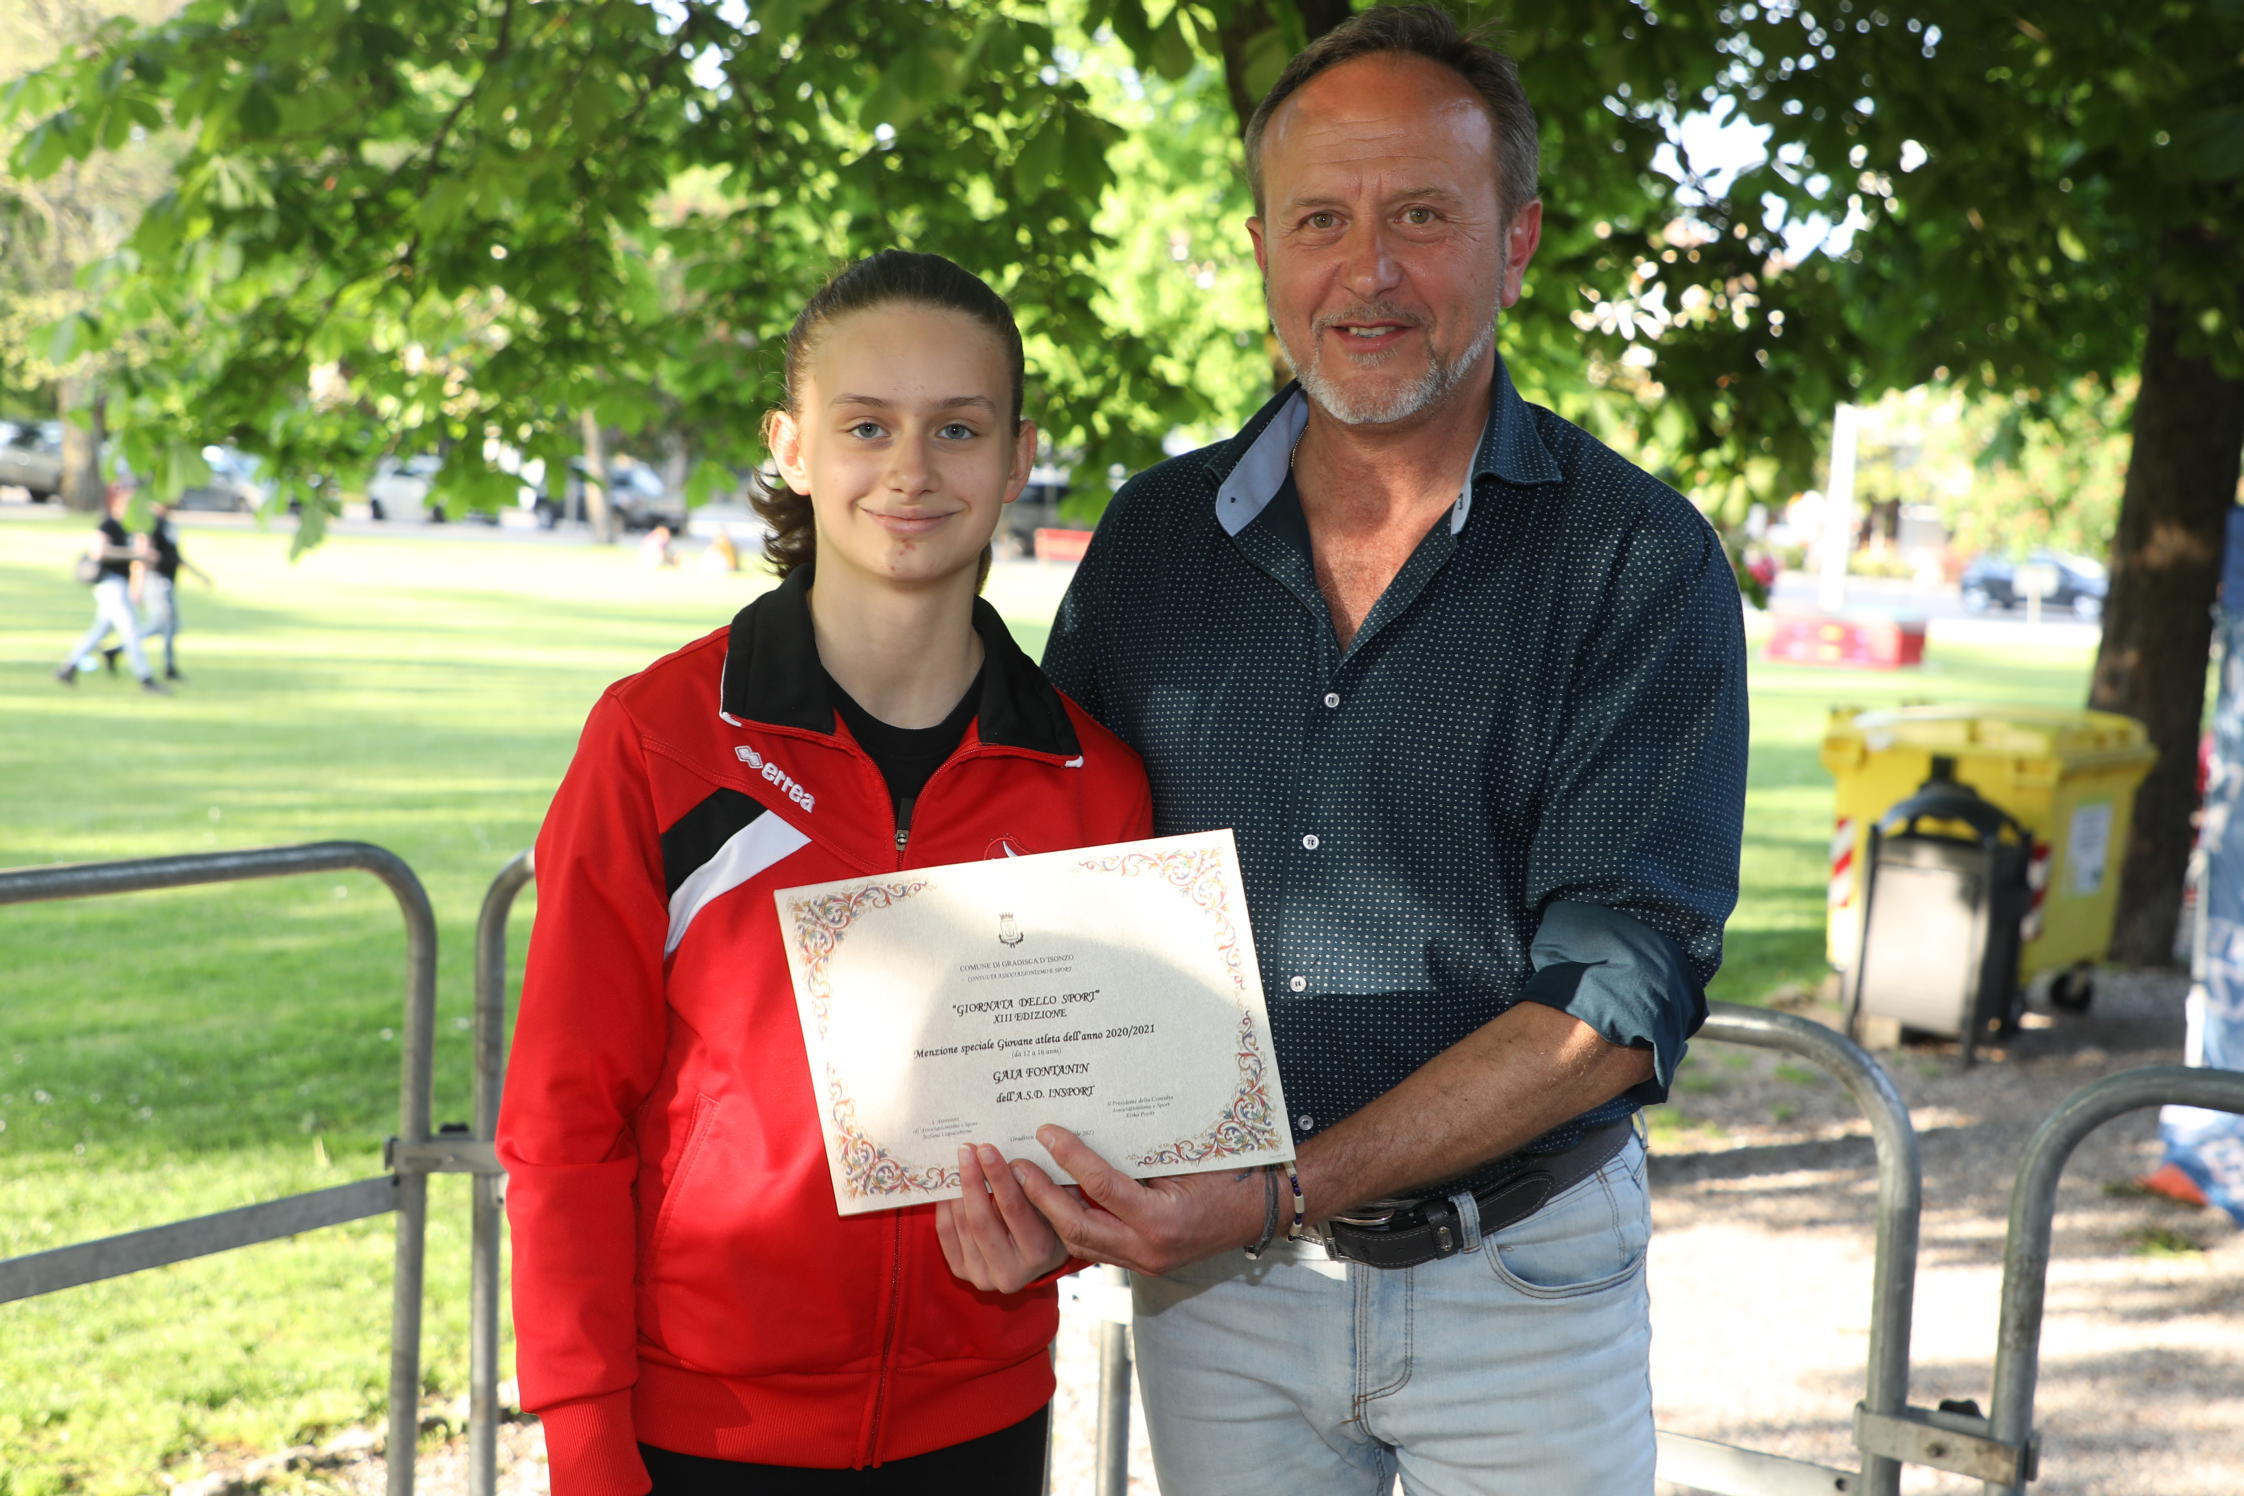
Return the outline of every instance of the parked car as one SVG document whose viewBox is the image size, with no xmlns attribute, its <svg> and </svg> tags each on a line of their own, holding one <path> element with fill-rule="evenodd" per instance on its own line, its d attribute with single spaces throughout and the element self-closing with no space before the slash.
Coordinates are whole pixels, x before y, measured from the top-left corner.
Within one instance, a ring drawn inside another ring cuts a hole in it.
<svg viewBox="0 0 2244 1496">
<path fill-rule="evenodd" d="M 0 422 L 0 486 L 17 486 L 25 488 L 34 502 L 43 502 L 58 496 L 62 483 L 62 429 L 60 421 L 38 422 Z"/>
<path fill-rule="evenodd" d="M 609 464 L 607 487 L 610 503 L 620 526 L 626 531 L 643 532 L 664 524 L 677 534 L 686 529 L 686 507 L 682 497 L 670 495 L 656 470 L 634 459 L 622 458 Z M 541 524 L 549 527 L 564 517 L 584 523 L 588 517 L 584 496 L 586 465 L 582 457 L 573 457 L 568 461 L 564 495 L 560 503 L 541 495 L 534 504 Z"/>
<path fill-rule="evenodd" d="M 1044 528 L 1090 528 L 1090 521 L 1063 519 L 1059 510 L 1069 491 L 1070 473 L 1066 469 L 1040 464 L 1035 467 L 1019 498 L 1004 509 L 993 542 L 997 556 L 1008 558 L 1027 558 L 1035 553 L 1035 531 Z"/>
<path fill-rule="evenodd" d="M 230 446 L 213 444 L 204 446 L 201 454 L 212 475 L 207 482 L 187 487 L 175 502 L 178 508 L 250 513 L 262 510 L 272 495 L 272 485 L 259 476 L 259 459 Z"/>
<path fill-rule="evenodd" d="M 421 454 L 402 458 L 386 457 L 380 459 L 364 490 L 372 520 L 384 520 L 444 522 L 447 517 L 442 504 L 430 505 L 427 496 L 444 459 L 434 454 Z"/>
<path fill-rule="evenodd" d="M 2029 589 L 2021 581 L 2041 580 L 2041 605 L 2051 609 L 2069 611 L 2082 620 L 2100 619 L 2109 582 L 2105 567 L 2090 558 L 2047 550 L 2033 552 L 2022 563 L 1994 554 L 1981 554 L 1966 567 L 1959 582 L 1964 607 L 1977 615 L 1998 607 L 2008 609 L 2027 604 Z M 2022 580 L 2020 570 L 2030 569 Z"/>
</svg>

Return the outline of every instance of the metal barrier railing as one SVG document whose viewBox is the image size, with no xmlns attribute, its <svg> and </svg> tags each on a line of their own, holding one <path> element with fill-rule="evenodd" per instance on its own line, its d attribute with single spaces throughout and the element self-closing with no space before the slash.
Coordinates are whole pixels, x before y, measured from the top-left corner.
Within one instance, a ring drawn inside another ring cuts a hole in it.
<svg viewBox="0 0 2244 1496">
<path fill-rule="evenodd" d="M 1830 1029 L 1797 1016 L 1716 1002 L 1699 1038 L 1789 1051 L 1822 1066 L 1844 1084 L 1869 1117 L 1878 1170 L 1876 1246 L 1869 1356 L 1863 1408 L 1895 1414 L 1906 1409 L 1909 1341 L 1922 1188 L 1918 1144 L 1906 1107 L 1883 1069 L 1861 1047 Z M 1881 1455 L 1868 1456 L 1860 1474 L 1663 1431 L 1660 1436 L 1661 1477 L 1718 1496 L 1805 1496 L 1809 1492 L 1897 1496 L 1900 1462 Z M 535 876 L 529 853 L 510 861 L 488 890 L 478 927 L 476 973 L 476 1138 L 485 1145 L 493 1138 L 503 1069 L 507 1001 L 506 925 L 515 896 Z M 469 1496 L 490 1496 L 495 1488 L 498 1206 L 504 1178 L 476 1180 Z M 1106 1267 L 1096 1289 L 1081 1296 L 1101 1322 L 1096 1474 L 1096 1496 L 1125 1496 L 1128 1485 L 1132 1358 L 1128 1337 L 1129 1298 L 1125 1274 Z"/>
<path fill-rule="evenodd" d="M 493 1154 L 491 1170 L 473 1179 L 471 1203 L 471 1322 L 468 1480 L 470 1496 L 492 1496 L 496 1488 L 496 1435 L 499 1418 L 498 1385 L 502 1211 L 505 1178 Z M 508 862 L 488 888 L 478 919 L 475 956 L 474 1136 L 485 1148 L 494 1146 L 505 1064 L 508 1003 L 506 926 L 517 895 L 534 881 L 533 853 L 526 850 Z"/>
<path fill-rule="evenodd" d="M 1920 1152 L 1908 1111 L 1885 1071 L 1861 1048 L 1833 1030 L 1794 1015 L 1716 1002 L 1697 1038 L 1787 1051 L 1820 1065 L 1843 1083 L 1869 1118 L 1878 1171 L 1871 1325 L 1863 1406 L 1897 1413 L 1906 1407 L 1909 1347 L 1922 1192 Z M 1657 1434 L 1660 1479 L 1717 1496 L 1830 1496 L 1836 1493 L 1894 1496 L 1899 1487 L 1899 1461 L 1871 1455 L 1857 1473 L 1662 1430 Z M 1131 1356 L 1127 1336 L 1130 1303 L 1119 1270 L 1105 1269 L 1109 1280 L 1084 1298 L 1102 1320 L 1096 1496 L 1124 1496 L 1128 1483 Z"/>
<path fill-rule="evenodd" d="M 1908 1110 L 1884 1069 L 1862 1047 L 1828 1027 L 1792 1014 L 1715 1002 L 1697 1038 L 1787 1051 L 1816 1063 L 1840 1080 L 1869 1119 L 1878 1172 L 1872 1302 L 1863 1408 L 1895 1415 L 1907 1408 L 1909 1351 L 1922 1199 L 1922 1162 Z M 1860 1472 L 1851 1472 L 1663 1431 L 1658 1435 L 1661 1479 L 1723 1496 L 1802 1496 L 1812 1492 L 1896 1496 L 1901 1463 L 1885 1454 L 1865 1451 Z"/>
<path fill-rule="evenodd" d="M 384 1176 L 0 1261 L 0 1304 L 395 1211 L 397 1220 L 390 1368 L 388 1496 L 412 1496 L 417 1441 L 428 1174 L 473 1167 L 456 1137 L 431 1137 L 436 934 L 432 910 L 419 879 L 404 861 L 384 848 L 358 842 L 323 843 L 0 871 L 0 906 L 353 869 L 372 873 L 390 889 L 403 915 L 407 934 L 406 991 L 402 1036 L 399 1133 L 386 1147 Z"/>
<path fill-rule="evenodd" d="M 2031 1426 L 2039 1365 L 2039 1346 L 2059 1175 L 2078 1144 L 2098 1126 L 2124 1113 L 2166 1103 L 2244 1114 L 2244 1073 L 2164 1064 L 2133 1069 L 2098 1080 L 2071 1095 L 2043 1124 L 2028 1143 L 2012 1196 L 1990 1416 L 1968 1434 L 2002 1470 L 1983 1485 L 1989 1496 L 2017 1496 L 2036 1475 L 2038 1439 Z"/>
<path fill-rule="evenodd" d="M 1922 1159 L 1907 1108 L 1885 1070 L 1862 1048 L 1835 1030 L 1795 1015 L 1714 1002 L 1699 1039 L 1785 1051 L 1816 1064 L 1842 1082 L 1869 1121 L 1877 1171 L 1871 1316 L 1863 1396 L 1855 1411 L 1856 1472 L 1661 1430 L 1657 1435 L 1660 1479 L 1713 1496 L 1897 1496 L 1904 1464 L 1920 1464 L 1990 1479 L 1986 1491 L 2018 1496 L 2033 1475 L 2032 1401 L 2056 1179 L 2073 1148 L 2095 1126 L 2125 1111 L 2169 1101 L 2244 1113 L 2244 1075 L 2167 1065 L 2126 1072 L 2089 1086 L 2059 1108 L 2030 1143 L 2014 1196 L 1992 1417 L 1908 1405 L 1909 1355 L 1922 1204 Z M 472 1375 L 470 1496 L 492 1496 L 496 1481 L 499 1204 L 504 1182 L 493 1159 L 476 1182 Z M 507 1003 L 506 924 L 516 894 L 534 878 L 527 852 L 503 868 L 485 899 L 477 936 L 476 1142 L 488 1156 L 503 1075 Z M 1127 1275 L 1102 1267 L 1098 1281 L 1081 1284 L 1078 1301 L 1100 1319 L 1096 1496 L 1127 1496 L 1129 1467 L 1132 1363 Z"/>
</svg>

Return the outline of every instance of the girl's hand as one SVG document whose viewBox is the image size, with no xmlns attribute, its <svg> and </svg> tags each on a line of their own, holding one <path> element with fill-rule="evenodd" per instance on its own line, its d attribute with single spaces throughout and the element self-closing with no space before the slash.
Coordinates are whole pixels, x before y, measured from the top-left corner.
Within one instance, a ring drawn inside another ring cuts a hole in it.
<svg viewBox="0 0 2244 1496">
<path fill-rule="evenodd" d="M 936 1230 L 947 1264 L 957 1277 L 984 1291 L 1014 1293 L 1052 1272 L 1066 1261 L 1069 1253 L 1044 1217 L 1029 1203 L 1016 1176 L 995 1147 L 984 1145 L 959 1149 L 962 1198 L 936 1203 Z"/>
</svg>

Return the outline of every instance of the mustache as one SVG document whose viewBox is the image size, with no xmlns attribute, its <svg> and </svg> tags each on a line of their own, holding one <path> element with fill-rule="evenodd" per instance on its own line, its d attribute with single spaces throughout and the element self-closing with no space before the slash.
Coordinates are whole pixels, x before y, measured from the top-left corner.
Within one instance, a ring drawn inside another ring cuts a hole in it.
<svg viewBox="0 0 2244 1496">
<path fill-rule="evenodd" d="M 1422 327 L 1423 323 L 1419 317 L 1400 308 L 1374 301 L 1357 304 L 1316 318 L 1312 325 L 1314 331 L 1320 333 L 1342 324 L 1374 322 L 1389 322 L 1412 328 Z"/>
</svg>

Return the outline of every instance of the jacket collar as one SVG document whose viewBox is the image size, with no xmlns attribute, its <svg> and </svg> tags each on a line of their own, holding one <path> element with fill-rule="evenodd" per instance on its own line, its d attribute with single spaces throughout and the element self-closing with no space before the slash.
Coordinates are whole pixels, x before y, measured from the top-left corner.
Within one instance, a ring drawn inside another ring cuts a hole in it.
<svg viewBox="0 0 2244 1496">
<path fill-rule="evenodd" d="M 738 612 L 730 626 L 720 688 L 719 713 L 733 723 L 752 722 L 830 737 L 838 732 L 830 680 L 819 663 L 808 603 L 813 569 L 805 565 Z M 1081 748 L 1060 696 L 1015 642 L 994 608 L 984 598 L 974 598 L 973 624 L 983 643 L 986 657 L 974 729 L 978 742 L 1067 758 L 1079 755 Z"/>
<path fill-rule="evenodd" d="M 1298 382 L 1292 382 L 1265 404 L 1231 441 L 1207 449 L 1205 462 L 1217 481 L 1216 516 L 1226 533 L 1236 535 L 1254 520 L 1281 488 L 1291 467 L 1292 452 L 1307 422 L 1309 401 Z M 1563 475 L 1535 428 L 1532 412 L 1512 383 L 1503 359 L 1497 356 L 1488 418 L 1452 518 L 1452 533 L 1461 530 L 1469 513 L 1476 479 L 1492 477 L 1517 486 L 1559 482 Z"/>
</svg>

